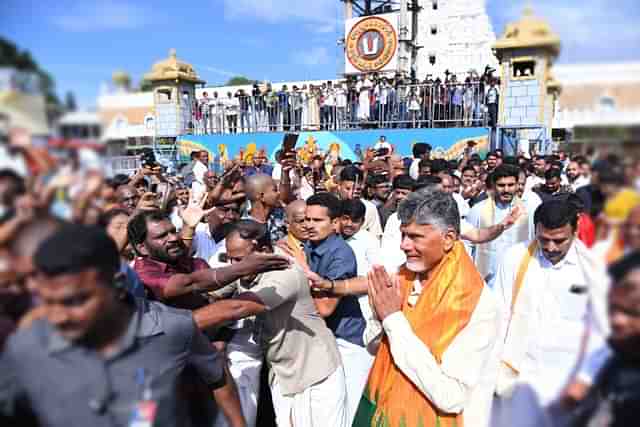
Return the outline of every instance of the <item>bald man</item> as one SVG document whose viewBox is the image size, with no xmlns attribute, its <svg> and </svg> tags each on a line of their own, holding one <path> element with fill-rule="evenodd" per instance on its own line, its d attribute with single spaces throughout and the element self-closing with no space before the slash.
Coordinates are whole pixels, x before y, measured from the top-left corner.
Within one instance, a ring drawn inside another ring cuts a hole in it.
<svg viewBox="0 0 640 427">
<path fill-rule="evenodd" d="M 121 207 L 127 211 L 129 215 L 132 215 L 136 209 L 138 203 L 140 199 L 140 196 L 136 188 L 130 185 L 122 185 L 117 188 L 115 196 L 116 197 L 116 201 Z"/>
<path fill-rule="evenodd" d="M 280 197 L 276 183 L 269 175 L 257 174 L 246 178 L 245 185 L 245 190 L 247 198 L 250 202 L 250 209 L 247 216 L 242 219 L 251 219 L 266 225 L 272 242 L 276 242 L 287 236 L 287 229 L 284 210 L 281 208 Z"/>
</svg>

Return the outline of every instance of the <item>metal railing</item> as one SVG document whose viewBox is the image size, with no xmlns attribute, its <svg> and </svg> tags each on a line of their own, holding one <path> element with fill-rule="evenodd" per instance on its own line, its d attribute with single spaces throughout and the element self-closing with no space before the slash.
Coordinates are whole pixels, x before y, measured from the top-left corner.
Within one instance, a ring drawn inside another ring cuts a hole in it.
<svg viewBox="0 0 640 427">
<path fill-rule="evenodd" d="M 139 156 L 136 155 L 132 156 L 113 156 L 107 157 L 108 162 L 110 167 L 113 174 L 121 174 L 130 175 L 136 172 L 140 167 L 140 161 Z"/>
<path fill-rule="evenodd" d="M 237 94 L 229 98 L 200 98 L 193 119 L 195 134 L 206 134 L 289 131 L 346 130 L 376 128 L 415 128 L 487 126 L 490 121 L 490 114 L 497 115 L 497 101 L 488 109 L 485 85 L 480 83 L 430 83 L 392 87 L 387 85 L 351 87 L 339 86 L 329 89 L 315 88 L 304 91 L 275 91 L 253 95 Z"/>
</svg>

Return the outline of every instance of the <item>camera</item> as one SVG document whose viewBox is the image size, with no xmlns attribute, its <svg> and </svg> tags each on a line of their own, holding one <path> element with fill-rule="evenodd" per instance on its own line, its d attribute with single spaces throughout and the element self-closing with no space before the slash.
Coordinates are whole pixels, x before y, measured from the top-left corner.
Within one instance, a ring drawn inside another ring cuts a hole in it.
<svg viewBox="0 0 640 427">
<path fill-rule="evenodd" d="M 156 159 L 155 154 L 152 149 L 146 148 L 141 151 L 140 157 L 140 162 L 142 167 L 152 169 L 159 167 L 159 165 Z"/>
</svg>

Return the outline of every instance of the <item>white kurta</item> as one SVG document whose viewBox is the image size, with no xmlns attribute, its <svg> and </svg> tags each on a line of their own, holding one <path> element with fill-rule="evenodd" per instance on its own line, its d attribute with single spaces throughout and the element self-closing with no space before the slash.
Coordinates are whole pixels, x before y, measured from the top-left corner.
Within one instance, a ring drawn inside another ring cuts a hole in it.
<svg viewBox="0 0 640 427">
<path fill-rule="evenodd" d="M 519 243 L 521 238 L 518 224 L 505 231 L 497 238 L 490 242 L 475 245 L 474 254 L 474 260 L 478 269 L 490 286 L 493 286 L 493 279 L 496 273 L 497 267 L 501 256 L 505 254 L 507 249 L 517 243 Z M 525 208 L 527 218 L 519 220 L 522 221 L 527 220 L 528 231 L 527 236 L 524 236 L 524 241 L 533 239 L 535 234 L 534 220 L 534 215 L 535 211 L 541 202 L 538 196 L 534 197 L 534 193 L 526 193 L 521 201 Z M 492 199 L 486 199 L 472 207 L 467 216 L 468 221 L 474 228 L 483 228 L 483 217 L 488 203 L 492 203 Z M 495 204 L 494 223 L 489 225 L 496 225 L 503 221 L 511 212 L 513 208 L 513 201 L 510 205 Z M 479 248 L 481 247 L 489 252 L 488 266 L 483 269 L 479 262 Z"/>
<path fill-rule="evenodd" d="M 536 426 L 548 423 L 551 406 L 567 385 L 579 375 L 580 379 L 588 382 L 596 375 L 607 356 L 605 341 L 607 330 L 606 312 L 602 309 L 606 298 L 606 284 L 594 278 L 604 278 L 604 268 L 582 254 L 588 254 L 588 249 L 576 239 L 565 258 L 556 265 L 551 264 L 538 249 L 531 260 L 515 305 L 517 313 L 509 324 L 513 287 L 519 268 L 528 246 L 527 242 L 518 244 L 508 250 L 509 256 L 504 258 L 498 269 L 494 287 L 503 307 L 503 329 L 501 342 L 505 342 L 501 358 L 519 372 L 516 377 L 509 368 L 501 366 L 497 391 L 503 396 L 496 401 L 493 426 Z"/>
<path fill-rule="evenodd" d="M 380 242 L 370 233 L 362 229 L 348 239 L 346 239 L 347 244 L 351 247 L 355 255 L 357 264 L 357 275 L 361 277 L 366 277 L 372 266 L 381 264 Z M 368 295 L 364 294 L 358 298 L 359 304 L 364 318 L 366 319 L 371 316 Z"/>
<path fill-rule="evenodd" d="M 371 233 L 375 238 L 379 239 L 382 237 L 383 233 L 382 227 L 380 223 L 380 219 L 376 205 L 370 201 L 365 199 L 361 199 L 361 200 L 365 206 L 365 217 L 362 229 L 367 231 Z"/>
<path fill-rule="evenodd" d="M 491 407 L 491 397 L 495 382 L 486 376 L 486 372 L 495 372 L 497 364 L 493 351 L 499 334 L 500 316 L 498 304 L 491 290 L 485 286 L 469 322 L 453 340 L 442 356 L 442 363 L 438 364 L 430 350 L 415 334 L 403 313 L 397 312 L 387 317 L 382 324 L 375 318 L 367 319 L 367 328 L 365 332 L 365 344 L 371 349 L 375 348 L 383 331 L 388 336 L 394 363 L 429 400 L 441 411 L 449 413 L 459 413 L 463 411 L 466 426 L 483 427 L 488 425 Z M 414 288 L 413 296 L 417 298 L 421 289 Z"/>
</svg>

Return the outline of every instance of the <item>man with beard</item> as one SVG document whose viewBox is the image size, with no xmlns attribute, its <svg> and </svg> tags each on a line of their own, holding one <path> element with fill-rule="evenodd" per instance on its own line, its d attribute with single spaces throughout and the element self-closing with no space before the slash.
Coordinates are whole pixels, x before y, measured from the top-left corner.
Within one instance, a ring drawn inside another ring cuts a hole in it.
<svg viewBox="0 0 640 427">
<path fill-rule="evenodd" d="M 247 257 L 244 262 L 227 267 L 211 269 L 205 260 L 190 257 L 189 252 L 165 212 L 159 211 L 147 211 L 134 216 L 128 223 L 128 233 L 131 244 L 137 255 L 134 267 L 145 287 L 159 300 L 180 308 L 196 309 L 208 304 L 207 292 L 215 290 L 233 282 L 247 273 L 285 268 L 289 263 L 285 258 L 275 255 L 263 255 L 257 254 Z"/>
<path fill-rule="evenodd" d="M 606 314 L 606 278 L 604 266 L 576 236 L 578 216 L 574 205 L 561 200 L 545 201 L 535 212 L 535 238 L 528 242 L 522 242 L 504 251 L 497 273 L 494 288 L 500 297 L 504 310 L 502 342 L 504 346 L 501 352 L 496 392 L 498 397 L 494 406 L 494 426 L 547 426 L 552 420 L 562 426 L 567 414 L 566 403 L 578 388 L 584 389 L 591 384 L 606 358 L 605 338 L 609 332 Z"/>
<path fill-rule="evenodd" d="M 363 185 L 363 174 L 356 166 L 347 166 L 340 172 L 340 181 L 338 191 L 341 200 L 360 199 Z M 373 234 L 377 239 L 381 238 L 383 233 L 377 209 L 375 204 L 369 201 L 361 199 L 366 208 L 365 221 L 362 227 Z"/>
<path fill-rule="evenodd" d="M 489 362 L 498 335 L 499 311 L 491 290 L 487 288 L 458 238 L 460 231 L 460 218 L 456 203 L 450 195 L 439 191 L 420 191 L 410 194 L 399 207 L 403 236 L 402 245 L 407 261 L 394 276 L 389 276 L 383 267 L 375 265 L 368 276 L 369 296 L 375 316 L 368 320 L 364 341 L 371 347 L 378 347 L 375 360 L 353 424 L 357 427 L 377 425 L 402 426 L 423 426 L 487 425 L 491 404 L 491 390 L 479 386 L 483 371 Z"/>
<path fill-rule="evenodd" d="M 551 167 L 545 156 L 539 155 L 534 158 L 533 165 L 533 175 L 528 176 L 525 188 L 525 192 L 532 190 L 536 186 L 545 182 L 544 176 L 546 171 Z"/>
<path fill-rule="evenodd" d="M 129 215 L 133 215 L 136 209 L 140 199 L 140 196 L 138 192 L 134 187 L 127 185 L 122 185 L 117 188 L 116 193 L 116 201 L 122 208 L 126 210 Z"/>
<path fill-rule="evenodd" d="M 386 226 L 387 221 L 392 214 L 396 212 L 399 204 L 413 189 L 415 182 L 409 175 L 403 174 L 393 178 L 391 195 L 383 205 L 378 207 L 378 211 L 380 218 L 381 224 L 383 228 Z"/>
<path fill-rule="evenodd" d="M 601 426 L 606 427 L 619 427 L 631 425 L 640 417 L 640 310 L 640 252 L 632 252 L 623 259 L 610 267 L 609 272 L 612 282 L 608 302 L 611 331 L 608 341 L 613 351 L 613 356 L 609 359 L 586 397 L 572 413 L 572 421 L 569 425 L 573 427 Z"/>
<path fill-rule="evenodd" d="M 500 165 L 492 174 L 493 194 L 487 199 L 474 205 L 466 219 L 474 227 L 480 229 L 490 227 L 500 223 L 509 216 L 513 209 L 518 207 L 526 212 L 511 228 L 503 233 L 496 239 L 488 243 L 476 244 L 474 250 L 474 260 L 479 271 L 489 284 L 495 274 L 497 266 L 498 258 L 507 248 L 517 243 L 533 239 L 534 234 L 533 215 L 538 204 L 533 199 L 528 199 L 526 204 L 516 195 L 517 189 L 517 183 L 519 171 L 517 167 L 510 165 Z"/>
<path fill-rule="evenodd" d="M 573 189 L 568 185 L 562 185 L 562 178 L 561 171 L 556 169 L 550 169 L 545 172 L 545 183 L 536 186 L 531 190 L 539 196 L 542 201 L 546 201 L 558 196 L 573 194 Z"/>
<path fill-rule="evenodd" d="M 574 192 L 580 188 L 590 184 L 590 180 L 582 175 L 580 165 L 577 159 L 572 159 L 569 163 L 566 170 L 566 176 L 569 184 Z"/>
<path fill-rule="evenodd" d="M 493 172 L 498 165 L 499 159 L 498 155 L 494 152 L 489 152 L 486 157 L 487 169 L 486 169 L 489 173 Z"/>
</svg>

